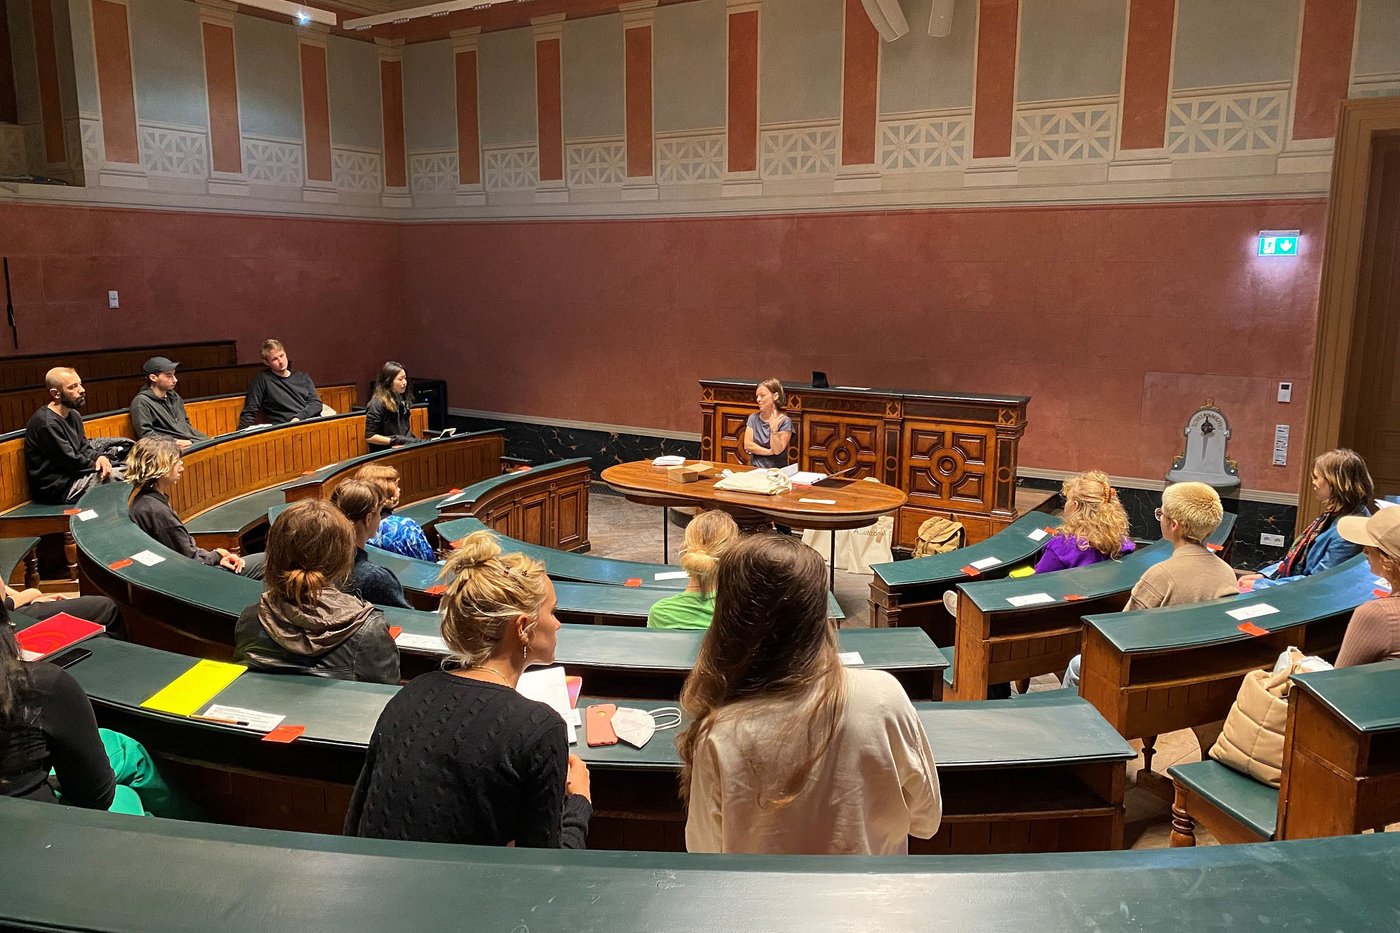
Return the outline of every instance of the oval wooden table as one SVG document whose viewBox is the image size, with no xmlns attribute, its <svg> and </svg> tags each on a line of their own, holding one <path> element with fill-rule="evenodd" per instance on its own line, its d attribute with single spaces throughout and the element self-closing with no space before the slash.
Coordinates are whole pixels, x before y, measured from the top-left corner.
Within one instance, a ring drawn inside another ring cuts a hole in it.
<svg viewBox="0 0 1400 933">
<path fill-rule="evenodd" d="M 792 490 L 772 496 L 715 489 L 725 467 L 698 461 L 686 461 L 687 465 L 706 464 L 700 480 L 683 484 L 670 479 L 667 467 L 654 466 L 649 460 L 617 464 L 602 471 L 601 479 L 629 501 L 663 507 L 663 544 L 665 540 L 665 508 L 692 507 L 723 510 L 734 516 L 738 525 L 747 528 L 774 522 L 797 528 L 835 531 L 865 527 L 875 523 L 881 516 L 898 510 L 908 499 L 903 491 L 876 481 L 840 478 L 825 480 L 814 486 L 794 486 Z M 831 536 L 830 574 L 833 591 L 835 535 Z"/>
</svg>

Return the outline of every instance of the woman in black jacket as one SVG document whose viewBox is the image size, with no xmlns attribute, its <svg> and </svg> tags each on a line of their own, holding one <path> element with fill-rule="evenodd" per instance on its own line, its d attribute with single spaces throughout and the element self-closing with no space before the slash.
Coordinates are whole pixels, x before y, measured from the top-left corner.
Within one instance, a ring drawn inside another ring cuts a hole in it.
<svg viewBox="0 0 1400 933">
<path fill-rule="evenodd" d="M 413 433 L 410 421 L 411 401 L 407 393 L 408 379 L 403 364 L 393 361 L 388 361 L 382 366 L 366 409 L 365 436 L 370 449 L 380 449 L 391 446 L 400 446 L 420 440 Z"/>
<path fill-rule="evenodd" d="M 236 624 L 234 661 L 265 672 L 308 674 L 336 679 L 395 684 L 400 680 L 399 655 L 381 611 L 338 588 L 349 576 L 354 560 L 354 538 L 351 523 L 331 503 L 317 498 L 295 503 L 278 516 L 267 537 L 264 593 L 258 602 L 244 610 Z"/>
</svg>

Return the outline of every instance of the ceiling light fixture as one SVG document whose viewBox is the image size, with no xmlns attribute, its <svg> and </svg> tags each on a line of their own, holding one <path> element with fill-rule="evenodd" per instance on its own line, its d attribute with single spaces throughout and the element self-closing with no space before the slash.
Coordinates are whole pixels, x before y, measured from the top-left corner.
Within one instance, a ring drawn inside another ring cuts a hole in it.
<svg viewBox="0 0 1400 933">
<path fill-rule="evenodd" d="M 260 9 L 287 16 L 300 26 L 314 22 L 333 27 L 337 24 L 336 13 L 299 3 L 291 2 L 287 0 L 236 0 L 240 5 Z"/>
<path fill-rule="evenodd" d="M 502 3 L 515 2 L 527 2 L 527 0 L 449 0 L 445 2 L 404 10 L 346 20 L 341 24 L 344 29 L 352 31 L 360 31 L 387 24 L 400 24 L 413 19 L 444 16 L 456 12 L 482 10 Z"/>
</svg>

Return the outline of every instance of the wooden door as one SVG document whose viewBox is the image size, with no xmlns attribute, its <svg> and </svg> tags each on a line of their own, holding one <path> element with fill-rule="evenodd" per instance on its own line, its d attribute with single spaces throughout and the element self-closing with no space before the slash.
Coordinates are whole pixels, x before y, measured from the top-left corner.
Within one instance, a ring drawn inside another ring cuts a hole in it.
<svg viewBox="0 0 1400 933">
<path fill-rule="evenodd" d="M 514 510 L 519 518 L 515 537 L 523 542 L 550 547 L 555 546 L 550 534 L 549 495 L 545 490 L 535 494 L 522 497 Z"/>
<path fill-rule="evenodd" d="M 1343 408 L 1342 443 L 1355 449 L 1366 461 L 1376 485 L 1377 495 L 1400 495 L 1400 134 L 1380 137 L 1374 142 L 1365 231 L 1357 293 L 1356 323 L 1351 346 L 1348 404 Z"/>
</svg>

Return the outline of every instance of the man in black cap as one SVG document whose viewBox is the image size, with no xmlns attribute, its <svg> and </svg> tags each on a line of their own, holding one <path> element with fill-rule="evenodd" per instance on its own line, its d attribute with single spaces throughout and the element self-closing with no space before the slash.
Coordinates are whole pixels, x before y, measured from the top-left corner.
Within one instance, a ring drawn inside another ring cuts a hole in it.
<svg viewBox="0 0 1400 933">
<path fill-rule="evenodd" d="M 182 450 L 199 441 L 206 440 L 208 436 L 191 425 L 183 401 L 175 389 L 178 382 L 175 372 L 179 364 L 158 355 L 147 360 L 144 365 L 147 383 L 131 402 L 129 414 L 137 440 L 150 434 L 172 438 Z"/>
</svg>

